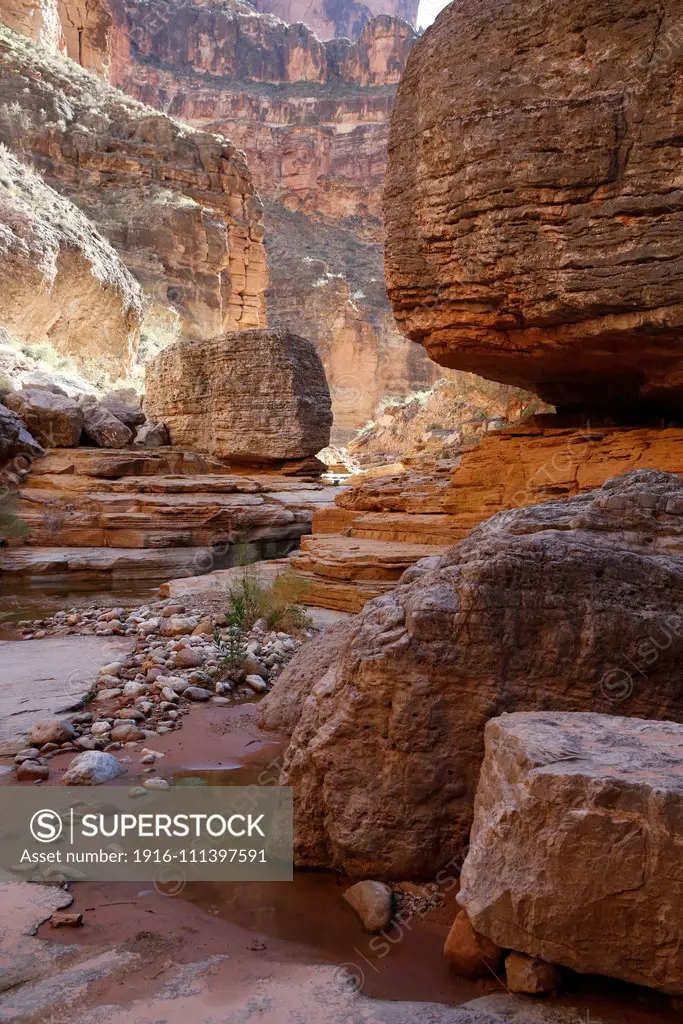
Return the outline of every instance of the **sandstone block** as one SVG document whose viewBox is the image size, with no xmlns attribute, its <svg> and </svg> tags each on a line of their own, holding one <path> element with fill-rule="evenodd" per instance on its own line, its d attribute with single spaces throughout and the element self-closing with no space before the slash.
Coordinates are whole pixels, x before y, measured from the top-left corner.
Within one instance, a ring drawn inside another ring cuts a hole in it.
<svg viewBox="0 0 683 1024">
<path fill-rule="evenodd" d="M 555 967 L 538 958 L 533 958 L 517 952 L 511 952 L 505 960 L 506 982 L 508 990 L 513 993 L 536 995 L 556 993 L 559 989 L 559 973 Z"/>
<path fill-rule="evenodd" d="M 593 711 L 674 720 L 683 719 L 680 667 L 683 654 L 683 478 L 641 469 L 609 481 L 598 491 L 495 515 L 434 563 L 415 565 L 394 591 L 368 602 L 359 614 L 340 625 L 337 650 L 325 656 L 325 634 L 296 655 L 264 702 L 263 723 L 291 733 L 280 781 L 294 788 L 295 856 L 299 865 L 343 867 L 350 875 L 390 879 L 431 877 L 466 846 L 484 745 L 484 724 L 503 710 Z"/>
<path fill-rule="evenodd" d="M 55 743 L 59 744 L 73 740 L 76 736 L 76 732 L 70 722 L 55 718 L 49 718 L 47 719 L 41 719 L 34 724 L 30 734 L 30 743 L 32 747 L 41 747 L 47 743 Z"/>
<path fill-rule="evenodd" d="M 163 350 L 147 368 L 146 409 L 151 418 L 162 420 L 167 425 L 172 444 L 192 447 L 220 456 L 248 462 L 268 462 L 301 458 L 313 455 L 328 443 L 332 417 L 329 390 L 320 359 L 313 343 L 284 330 L 254 330 L 237 332 L 206 340 L 183 340 Z"/>
<path fill-rule="evenodd" d="M 161 447 L 169 444 L 168 432 L 165 424 L 148 421 L 140 426 L 135 436 L 134 445 L 142 447 Z"/>
<path fill-rule="evenodd" d="M 677 995 L 683 994 L 683 877 L 680 870 L 683 841 L 683 725 L 589 713 L 568 714 L 544 712 L 506 714 L 489 722 L 486 728 L 486 752 L 479 781 L 469 853 L 464 863 L 458 900 L 466 910 L 475 929 L 503 946 L 581 972 L 607 975 Z M 539 973 L 527 963 L 515 961 L 513 973 L 525 985 Z"/>
<path fill-rule="evenodd" d="M 5 398 L 5 405 L 11 410 L 17 413 L 32 435 L 45 447 L 75 447 L 79 442 L 84 423 L 84 415 L 77 403 L 70 398 L 58 395 L 41 388 L 28 388 L 8 394 Z"/>
<path fill-rule="evenodd" d="M 81 396 L 78 401 L 79 406 L 83 413 L 84 419 L 84 431 L 91 441 L 101 447 L 110 448 L 120 448 L 125 447 L 133 441 L 133 432 L 108 409 L 92 396 Z"/>
<path fill-rule="evenodd" d="M 681 154 L 681 113 L 674 98 L 683 63 L 681 48 L 668 42 L 681 12 L 671 3 L 661 15 L 637 0 L 578 0 L 570 18 L 546 0 L 511 5 L 505 0 L 464 0 L 447 7 L 411 51 L 392 112 L 385 194 L 387 291 L 398 321 L 408 336 L 423 343 L 436 362 L 532 390 L 552 404 L 566 408 L 627 410 L 643 403 L 659 417 L 665 404 L 675 408 L 683 394 L 681 219 L 683 200 L 674 172 Z"/>
<path fill-rule="evenodd" d="M 145 423 L 145 415 L 142 409 L 142 403 L 140 397 L 134 388 L 122 388 L 108 393 L 100 400 L 100 404 L 107 409 L 121 422 L 132 430 Z"/>
</svg>

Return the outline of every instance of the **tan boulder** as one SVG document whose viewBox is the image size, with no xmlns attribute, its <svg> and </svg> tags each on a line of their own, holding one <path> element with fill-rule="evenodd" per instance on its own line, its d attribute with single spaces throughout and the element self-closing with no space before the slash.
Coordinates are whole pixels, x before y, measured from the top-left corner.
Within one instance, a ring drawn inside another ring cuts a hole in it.
<svg viewBox="0 0 683 1024">
<path fill-rule="evenodd" d="M 32 435 L 45 447 L 70 447 L 78 445 L 84 425 L 84 413 L 74 400 L 41 388 L 25 388 L 5 396 L 5 406 L 17 413 Z"/>
<path fill-rule="evenodd" d="M 390 923 L 392 915 L 392 889 L 383 882 L 371 880 L 364 880 L 358 882 L 345 891 L 344 900 L 354 909 L 361 921 L 366 931 L 373 933 L 386 929 Z"/>
<path fill-rule="evenodd" d="M 683 395 L 683 237 L 678 229 L 683 203 L 677 171 L 680 165 L 682 115 L 677 96 L 683 61 L 679 36 L 680 4 L 673 0 L 657 10 L 636 0 L 577 0 L 570 9 L 542 0 L 511 4 L 506 0 L 462 0 L 447 7 L 411 51 L 392 112 L 384 203 L 386 226 L 386 278 L 389 297 L 400 326 L 439 363 L 535 391 L 547 401 L 566 408 L 622 410 L 646 402 L 658 418 L 666 404 L 676 408 Z"/>
<path fill-rule="evenodd" d="M 645 469 L 628 473 L 580 497 L 497 514 L 434 564 L 416 564 L 395 591 L 372 600 L 342 627 L 347 633 L 331 663 L 316 653 L 306 674 L 307 647 L 300 651 L 275 683 L 263 724 L 292 732 L 280 779 L 294 789 L 296 861 L 301 865 L 341 867 L 351 875 L 400 880 L 432 876 L 467 843 L 487 721 L 505 710 L 597 711 L 676 720 L 683 718 L 680 660 L 683 656 L 683 630 L 679 617 L 683 596 L 683 478 Z M 296 693 L 290 701 L 283 695 L 296 679 Z"/>
<path fill-rule="evenodd" d="M 313 455 L 328 443 L 332 419 L 329 389 L 320 359 L 312 342 L 283 330 L 253 330 L 236 332 L 210 339 L 181 341 L 163 350 L 147 368 L 147 389 L 145 407 L 150 418 L 162 420 L 168 428 L 172 444 L 193 447 L 211 454 L 247 462 L 269 462 L 302 458 Z"/>
<path fill-rule="evenodd" d="M 496 973 L 502 959 L 502 949 L 485 936 L 476 933 L 472 927 L 466 912 L 461 910 L 456 916 L 448 935 L 444 947 L 444 957 L 455 973 L 461 976 L 470 978 L 489 977 Z"/>
<path fill-rule="evenodd" d="M 120 449 L 130 445 L 133 439 L 133 432 L 108 409 L 92 396 L 86 395 L 78 398 L 78 404 L 83 413 L 84 419 L 83 429 L 89 439 L 100 447 Z"/>
<path fill-rule="evenodd" d="M 568 714 L 543 712 L 503 715 L 486 726 L 486 751 L 478 787 L 469 853 L 463 867 L 458 898 L 476 929 L 501 945 L 580 972 L 607 975 L 677 995 L 683 994 L 683 878 L 680 871 L 683 840 L 683 725 L 588 713 Z M 530 983 L 528 963 L 512 964 L 518 983 Z M 654 677 L 643 685 L 656 687 Z M 545 991 L 548 979 L 538 981 Z"/>
</svg>

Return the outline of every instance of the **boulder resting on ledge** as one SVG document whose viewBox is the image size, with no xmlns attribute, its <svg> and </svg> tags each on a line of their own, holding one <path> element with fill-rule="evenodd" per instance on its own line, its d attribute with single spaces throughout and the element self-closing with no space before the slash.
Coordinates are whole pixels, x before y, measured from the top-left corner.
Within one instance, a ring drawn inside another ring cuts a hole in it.
<svg viewBox="0 0 683 1024">
<path fill-rule="evenodd" d="M 150 419 L 165 422 L 173 445 L 185 446 L 244 463 L 272 463 L 282 460 L 299 460 L 314 455 L 328 444 L 332 419 L 330 394 L 322 363 L 313 343 L 286 330 L 255 329 L 228 333 L 211 339 L 184 339 L 163 350 L 147 368 L 145 410 Z"/>
<path fill-rule="evenodd" d="M 280 781 L 294 788 L 296 862 L 302 866 L 343 868 L 350 876 L 386 879 L 431 878 L 467 844 L 488 719 L 515 710 L 594 711 L 656 719 L 683 720 L 683 617 L 683 478 L 655 470 L 635 470 L 607 482 L 601 489 L 568 499 L 496 514 L 436 562 L 424 559 L 407 571 L 397 589 L 373 600 L 343 626 L 332 653 L 325 633 L 305 647 L 284 671 L 260 707 L 263 725 L 291 733 Z"/>
<path fill-rule="evenodd" d="M 458 898 L 476 930 L 499 945 L 581 972 L 606 975 L 681 996 L 683 989 L 683 725 L 588 713 L 562 714 L 545 712 L 504 715 L 489 722 L 485 731 L 486 752 L 477 790 L 474 822 Z"/>
<path fill-rule="evenodd" d="M 677 97 L 683 66 L 680 0 L 649 4 L 634 0 L 577 0 L 569 10 L 548 0 L 456 0 L 444 10 L 411 51 L 392 112 L 385 197 L 387 291 L 399 325 L 411 339 L 422 342 L 435 362 L 531 390 L 557 407 L 631 412 L 639 405 L 656 415 L 683 409 L 683 192 L 678 172 L 682 158 L 683 114 Z"/>
</svg>

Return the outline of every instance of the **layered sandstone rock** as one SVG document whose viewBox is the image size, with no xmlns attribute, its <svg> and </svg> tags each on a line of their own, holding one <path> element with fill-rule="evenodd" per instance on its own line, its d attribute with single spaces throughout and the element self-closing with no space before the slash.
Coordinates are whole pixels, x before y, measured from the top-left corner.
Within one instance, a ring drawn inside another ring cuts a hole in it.
<svg viewBox="0 0 683 1024">
<path fill-rule="evenodd" d="M 18 340 L 29 344 L 48 341 L 59 354 L 71 356 L 82 366 L 86 364 L 95 372 L 107 372 L 116 377 L 129 372 L 136 349 L 142 312 L 140 289 L 113 249 L 77 207 L 47 186 L 37 174 L 14 158 L 4 147 L 0 147 L 0 324 Z"/>
<path fill-rule="evenodd" d="M 324 44 L 302 24 L 289 25 L 235 0 L 190 3 L 183 0 L 118 0 L 115 9 L 110 80 L 126 92 L 198 127 L 227 136 L 245 151 L 256 187 L 266 203 L 266 236 L 272 286 L 268 296 L 270 322 L 314 339 L 323 359 L 332 393 L 337 436 L 344 437 L 369 420 L 380 397 L 406 394 L 415 384 L 431 384 L 438 374 L 421 347 L 407 340 L 396 328 L 384 290 L 381 207 L 389 114 L 396 86 L 415 36 L 409 25 L 395 17 L 381 16 L 368 23 L 355 43 L 342 39 Z"/>
<path fill-rule="evenodd" d="M 336 3 L 329 0 L 316 0 L 312 3 L 299 0 L 256 0 L 255 7 L 260 11 L 271 13 L 289 23 L 302 22 L 315 32 L 319 39 L 327 40 L 339 37 L 355 39 L 361 34 L 368 20 L 380 15 L 396 16 L 406 21 L 412 26 L 416 25 L 419 2 L 415 0 L 369 0 L 365 3 L 354 0 L 342 0 Z"/>
<path fill-rule="evenodd" d="M 311 457 L 328 443 L 332 418 L 329 391 L 323 368 L 314 345 L 307 340 L 283 330 L 257 330 L 236 332 L 211 339 L 181 341 L 161 352 L 149 367 L 147 373 L 146 410 L 151 418 L 163 421 L 167 426 L 172 444 L 190 446 L 202 451 L 243 462 L 269 463 Z"/>
<path fill-rule="evenodd" d="M 273 473 L 236 475 L 220 462 L 197 453 L 171 449 L 117 450 L 78 448 L 51 452 L 38 461 L 17 494 L 16 513 L 29 532 L 25 546 L 3 552 L 0 576 L 3 583 L 45 576 L 62 576 L 70 582 L 104 585 L 128 584 L 132 580 L 156 584 L 173 577 L 194 575 L 233 564 L 236 543 L 245 546 L 248 559 L 282 557 L 298 545 L 301 535 L 310 532 L 312 510 L 332 501 L 333 490 L 312 479 L 284 477 Z"/>
<path fill-rule="evenodd" d="M 487 720 L 505 711 L 546 709 L 564 711 L 587 710 L 675 720 L 683 717 L 683 694 L 678 666 L 683 650 L 683 630 L 675 628 L 683 592 L 683 479 L 654 471 L 633 471 L 583 496 L 498 514 L 437 561 L 414 566 L 397 589 L 368 603 L 347 625 L 348 639 L 322 677 L 314 669 L 308 676 L 307 697 L 302 700 L 303 651 L 264 701 L 264 723 L 274 724 L 266 708 L 277 701 L 286 703 L 291 673 L 299 673 L 295 702 L 302 708 L 286 753 L 281 782 L 295 788 L 296 859 L 300 865 L 341 867 L 352 875 L 379 878 L 430 877 L 467 842 Z"/>
<path fill-rule="evenodd" d="M 481 441 L 466 448 L 450 447 L 443 457 L 418 456 L 404 459 L 394 470 L 381 475 L 364 474 L 338 495 L 334 506 L 314 513 L 313 534 L 293 558 L 298 571 L 310 585 L 310 603 L 351 612 L 359 611 L 368 599 L 393 589 L 400 576 L 399 566 L 405 569 L 431 550 L 435 555 L 466 537 L 481 521 L 502 510 L 534 505 L 556 498 L 568 498 L 601 486 L 607 479 L 634 468 L 655 468 L 674 473 L 683 473 L 683 430 L 673 428 L 664 430 L 605 427 L 549 427 L 558 417 L 542 416 L 516 426 L 483 434 Z"/>
<path fill-rule="evenodd" d="M 85 212 L 111 243 L 147 293 L 150 312 L 165 312 L 170 305 L 178 311 L 185 334 L 214 334 L 230 329 L 257 327 L 265 322 L 263 291 L 267 283 L 261 205 L 256 196 L 243 155 L 228 141 L 182 126 L 165 115 L 138 104 L 65 58 L 51 55 L 0 26 L 0 140 L 32 161 L 48 182 Z"/>
<path fill-rule="evenodd" d="M 458 901 L 464 906 L 475 928 L 501 945 L 586 973 L 607 975 L 679 995 L 683 993 L 683 935 L 681 857 L 683 838 L 683 727 L 676 724 L 594 714 L 554 714 L 547 712 L 505 715 L 488 723 L 485 733 L 486 752 L 479 781 L 469 851 L 463 867 Z"/>
<path fill-rule="evenodd" d="M 385 197 L 388 292 L 399 323 L 411 338 L 421 341 L 437 362 L 533 390 L 557 407 L 589 409 L 610 408 L 627 417 L 636 405 L 651 405 L 658 416 L 666 406 L 678 409 L 683 397 L 683 306 L 681 302 L 683 197 L 676 171 L 681 161 L 681 112 L 676 98 L 683 62 L 678 36 L 682 9 L 679 0 L 644 5 L 637 0 L 581 0 L 568 11 L 543 0 L 518 5 L 498 0 L 459 0 L 444 10 L 411 53 L 393 110 Z"/>
</svg>

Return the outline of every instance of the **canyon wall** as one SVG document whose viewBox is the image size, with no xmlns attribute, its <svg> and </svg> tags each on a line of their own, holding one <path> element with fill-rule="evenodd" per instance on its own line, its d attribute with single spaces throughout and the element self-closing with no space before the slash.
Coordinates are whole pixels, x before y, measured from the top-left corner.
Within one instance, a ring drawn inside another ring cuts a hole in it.
<svg viewBox="0 0 683 1024">
<path fill-rule="evenodd" d="M 266 240 L 272 285 L 267 299 L 270 322 L 315 340 L 324 363 L 332 393 L 336 437 L 344 436 L 370 419 L 380 397 L 405 394 L 417 385 L 432 383 L 439 374 L 420 347 L 405 339 L 395 325 L 384 290 L 382 199 L 389 117 L 396 86 L 416 35 L 408 24 L 385 14 L 365 24 L 356 43 L 344 38 L 323 43 L 303 24 L 290 25 L 233 0 L 206 2 L 115 0 L 108 61 L 110 80 L 127 93 L 197 127 L 228 137 L 245 152 L 257 191 L 266 204 Z"/>
<path fill-rule="evenodd" d="M 184 333 L 193 337 L 265 325 L 264 292 L 268 278 L 263 238 L 262 205 L 256 195 L 244 157 L 229 141 L 182 125 L 122 94 L 73 62 L 44 49 L 0 26 L 0 141 L 41 173 L 49 185 L 80 208 L 105 236 L 140 283 L 147 297 L 147 312 L 165 314 L 171 306 L 179 313 Z"/>
<path fill-rule="evenodd" d="M 413 49 L 400 85 L 392 119 L 385 201 L 387 225 L 387 286 L 396 317 L 409 336 L 423 342 L 435 361 L 533 390 L 559 408 L 616 411 L 626 423 L 637 405 L 654 413 L 679 409 L 683 395 L 683 233 L 683 194 L 680 177 L 683 120 L 680 105 L 683 4 L 678 0 L 642 4 L 639 0 L 580 0 L 567 11 L 542 0 L 518 5 L 499 0 L 459 0 L 445 9 Z"/>
<path fill-rule="evenodd" d="M 359 3 L 354 0 L 294 0 L 256 0 L 254 5 L 258 11 L 273 14 L 288 23 L 304 22 L 320 39 L 327 40 L 337 37 L 357 38 L 368 21 L 380 15 L 390 15 L 403 19 L 412 26 L 416 25 L 419 4 L 419 0 L 370 0 L 366 3 Z"/>
</svg>

